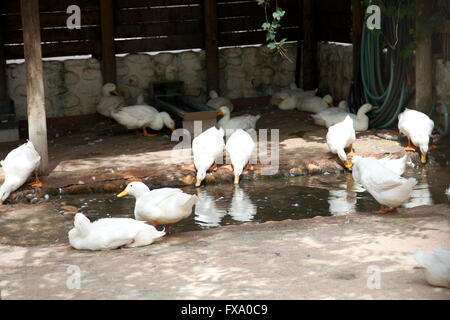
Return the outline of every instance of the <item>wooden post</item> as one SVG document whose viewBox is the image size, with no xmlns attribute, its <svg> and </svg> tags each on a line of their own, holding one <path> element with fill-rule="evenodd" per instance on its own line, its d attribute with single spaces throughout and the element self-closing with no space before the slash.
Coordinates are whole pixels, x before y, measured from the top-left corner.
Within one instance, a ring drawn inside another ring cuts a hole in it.
<svg viewBox="0 0 450 320">
<path fill-rule="evenodd" d="M 39 169 L 40 175 L 45 175 L 49 173 L 48 158 L 47 133 L 43 73 L 40 29 L 39 0 L 21 0 L 21 13 L 23 33 L 24 52 L 26 75 L 26 79 L 28 115 L 28 123 L 29 139 L 34 145 L 41 158 Z"/>
<path fill-rule="evenodd" d="M 219 53 L 218 48 L 217 25 L 217 15 L 216 0 L 209 0 L 204 2 L 204 12 L 205 44 L 206 61 L 207 75 L 207 92 L 214 90 L 220 94 L 219 89 L 220 89 L 219 78 Z"/>
<path fill-rule="evenodd" d="M 7 91 L 7 84 L 6 65 L 6 61 L 4 53 L 3 38 L 3 34 L 2 29 L 4 25 L 4 22 L 0 14 L 0 120 L 8 119 L 10 115 L 14 114 L 14 111 L 12 101 L 8 98 Z"/>
<path fill-rule="evenodd" d="M 353 74 L 356 70 L 357 62 L 359 59 L 361 47 L 362 26 L 363 20 L 362 10 L 360 0 L 352 3 L 352 37 L 353 59 Z"/>
<path fill-rule="evenodd" d="M 114 35 L 114 21 L 113 14 L 114 4 L 113 0 L 99 0 L 100 4 L 101 22 L 101 44 L 102 66 L 103 83 L 107 83 L 109 82 L 116 83 L 116 60 L 115 56 Z"/>
<path fill-rule="evenodd" d="M 6 99 L 6 63 L 4 55 L 3 36 L 2 38 L 3 20 L 0 14 L 0 67 L 0 101 L 2 101 Z"/>
<path fill-rule="evenodd" d="M 417 42 L 415 61 L 415 75 L 416 87 L 415 106 L 416 110 L 423 112 L 427 114 L 430 111 L 432 102 L 432 81 L 433 83 L 432 74 L 432 51 L 431 36 L 423 39 L 418 44 Z M 417 12 L 416 27 L 416 31 L 421 31 L 420 18 L 430 16 L 430 4 L 424 0 L 416 0 Z"/>
<path fill-rule="evenodd" d="M 319 72 L 317 64 L 317 45 L 314 21 L 315 9 L 314 11 L 315 4 L 315 0 L 303 0 L 303 46 L 302 54 L 303 78 L 303 88 L 306 90 L 310 90 L 314 89 L 318 87 L 318 72 Z"/>
<path fill-rule="evenodd" d="M 303 0 L 298 0 L 299 4 L 299 25 L 298 29 L 297 50 L 296 63 L 295 78 L 295 82 L 298 87 L 302 87 L 301 72 L 302 57 L 303 37 L 303 16 L 302 18 L 303 10 Z"/>
</svg>

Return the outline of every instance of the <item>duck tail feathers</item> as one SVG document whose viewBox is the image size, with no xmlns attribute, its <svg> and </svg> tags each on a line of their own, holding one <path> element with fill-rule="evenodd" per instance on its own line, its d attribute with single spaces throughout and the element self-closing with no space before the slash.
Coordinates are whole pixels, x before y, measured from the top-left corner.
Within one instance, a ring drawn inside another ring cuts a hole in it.
<svg viewBox="0 0 450 320">
<path fill-rule="evenodd" d="M 433 254 L 427 254 L 422 252 L 418 249 L 414 252 L 413 256 L 416 262 L 421 266 L 425 268 L 428 268 L 436 262 L 436 260 Z"/>
<path fill-rule="evenodd" d="M 182 206 L 186 209 L 191 209 L 193 205 L 195 205 L 197 203 L 198 199 L 199 198 L 195 195 L 190 196 L 192 197 Z"/>
<path fill-rule="evenodd" d="M 89 234 L 90 228 L 90 224 L 91 224 L 89 219 L 81 213 L 77 213 L 75 216 L 74 221 L 74 225 L 75 227 L 82 236 L 86 236 Z"/>
</svg>

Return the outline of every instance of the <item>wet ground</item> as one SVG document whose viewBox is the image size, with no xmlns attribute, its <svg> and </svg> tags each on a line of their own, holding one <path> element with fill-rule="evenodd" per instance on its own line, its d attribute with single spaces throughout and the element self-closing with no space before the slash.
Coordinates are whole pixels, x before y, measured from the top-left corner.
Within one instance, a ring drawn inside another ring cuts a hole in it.
<svg viewBox="0 0 450 320">
<path fill-rule="evenodd" d="M 266 180 L 255 182 L 242 182 L 238 187 L 231 184 L 217 185 L 209 185 L 199 188 L 188 186 L 183 188 L 184 192 L 198 195 L 199 200 L 190 217 L 171 226 L 171 234 L 230 225 L 237 225 L 247 222 L 261 223 L 271 221 L 281 221 L 287 219 L 305 219 L 321 216 L 343 215 L 354 212 L 368 212 L 378 210 L 379 205 L 370 194 L 360 186 L 354 184 L 351 173 L 340 174 L 318 175 Z M 93 221 L 101 218 L 114 217 L 134 218 L 135 199 L 130 196 L 118 199 L 115 193 L 105 193 L 103 194 L 86 194 L 50 196 L 47 209 L 30 215 L 25 208 L 9 213 L 3 208 L 5 212 L 0 220 L 0 243 L 12 245 L 28 246 L 61 243 L 68 243 L 67 233 L 73 225 L 73 215 L 80 211 Z M 409 167 L 403 176 L 416 178 L 418 182 L 411 194 L 411 199 L 401 207 L 409 208 L 425 205 L 447 203 L 446 189 L 450 180 L 450 170 L 436 167 L 427 169 Z"/>
<path fill-rule="evenodd" d="M 51 139 L 49 145 L 51 174 L 43 178 L 44 188 L 35 189 L 25 186 L 18 190 L 5 205 L 0 206 L 0 283 L 1 297 L 7 299 L 95 299 L 100 297 L 107 299 L 335 299 L 450 299 L 448 290 L 428 286 L 412 257 L 414 250 L 419 248 L 427 252 L 434 248 L 447 247 L 450 242 L 450 208 L 444 192 L 450 182 L 448 139 L 437 141 L 437 148 L 433 149 L 426 165 L 418 164 L 418 153 L 408 152 L 411 166 L 404 175 L 416 177 L 419 183 L 411 195 L 411 200 L 397 214 L 373 215 L 366 212 L 378 209 L 378 205 L 369 194 L 354 184 L 350 174 L 345 171 L 338 159 L 329 152 L 325 142 L 326 129 L 313 125 L 307 114 L 292 111 L 280 112 L 267 105 L 248 111 L 263 114 L 257 128 L 280 128 L 280 169 L 272 176 L 263 176 L 260 171 L 266 167 L 260 163 L 242 177 L 239 187 L 232 185 L 232 173 L 220 165 L 217 172 L 209 173 L 206 186 L 196 189 L 192 186 L 195 174 L 190 153 L 184 154 L 179 164 L 171 161 L 171 150 L 175 145 L 164 132 L 155 138 L 138 137 L 119 128 L 101 124 Z M 182 187 L 187 193 L 198 193 L 200 201 L 191 217 L 173 225 L 171 234 L 148 247 L 100 252 L 75 251 L 68 245 L 67 232 L 73 227 L 73 215 L 80 210 L 93 220 L 103 217 L 133 217 L 133 198 L 116 199 L 116 194 L 125 187 L 125 182 L 131 177 L 140 177 L 152 188 L 165 186 Z M 354 147 L 357 154 L 379 158 L 389 154 L 399 157 L 403 155 L 406 141 L 393 130 L 358 133 Z M 81 288 L 75 291 L 66 286 L 69 266 L 79 267 L 82 275 Z M 382 271 L 382 286 L 374 291 L 367 286 L 368 269 L 372 265 Z M 18 143 L 2 143 L 0 147 L 1 159 Z M 0 167 L 0 184 L 4 177 Z"/>
</svg>

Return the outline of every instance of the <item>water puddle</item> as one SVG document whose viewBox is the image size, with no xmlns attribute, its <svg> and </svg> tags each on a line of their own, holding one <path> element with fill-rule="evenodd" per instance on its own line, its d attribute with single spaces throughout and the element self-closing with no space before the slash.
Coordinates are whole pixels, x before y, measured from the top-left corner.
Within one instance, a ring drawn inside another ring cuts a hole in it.
<svg viewBox="0 0 450 320">
<path fill-rule="evenodd" d="M 198 195 L 199 201 L 190 217 L 172 226 L 173 232 L 178 232 L 198 230 L 232 224 L 240 224 L 246 222 L 262 222 L 275 220 L 311 218 L 317 216 L 339 215 L 357 211 L 370 211 L 379 209 L 379 204 L 363 189 L 359 186 L 354 184 L 351 174 L 347 173 L 342 175 L 327 175 L 303 177 L 297 177 L 286 179 L 269 179 L 265 181 L 243 182 L 238 186 L 230 185 L 207 185 L 201 188 L 187 187 L 182 189 L 187 193 Z M 113 194 L 92 195 L 64 196 L 59 200 L 76 207 L 90 218 L 95 219 L 106 217 L 134 217 L 133 213 L 135 200 L 131 197 L 118 198 Z M 410 168 L 405 172 L 404 177 L 415 177 L 418 181 L 409 201 L 403 207 L 409 208 L 421 205 L 428 205 L 442 203 L 448 201 L 444 191 L 448 186 L 450 179 L 450 172 L 446 170 L 420 170 Z"/>
<path fill-rule="evenodd" d="M 322 175 L 281 179 L 271 179 L 251 182 L 243 181 L 238 187 L 231 184 L 221 185 L 208 185 L 198 189 L 192 186 L 182 188 L 185 192 L 198 195 L 199 201 L 190 217 L 171 226 L 171 232 L 176 233 L 250 222 L 280 221 L 286 219 L 301 219 L 319 216 L 342 215 L 350 212 L 379 210 L 379 204 L 360 186 L 354 184 L 351 173 L 337 175 Z M 34 213 L 33 219 L 27 219 L 25 214 L 3 215 L 0 221 L 0 242 L 18 245 L 37 245 L 61 242 L 67 243 L 67 232 L 72 226 L 73 214 L 67 214 L 67 208 L 72 208 L 74 212 L 82 212 L 92 220 L 108 217 L 124 217 L 135 218 L 133 213 L 135 201 L 133 197 L 117 198 L 115 194 L 91 194 L 87 195 L 58 196 L 51 198 L 55 209 L 48 212 Z M 450 169 L 434 169 L 409 168 L 405 173 L 404 177 L 415 177 L 418 181 L 409 201 L 403 207 L 411 208 L 417 206 L 444 203 L 448 201 L 444 192 L 450 182 Z"/>
</svg>

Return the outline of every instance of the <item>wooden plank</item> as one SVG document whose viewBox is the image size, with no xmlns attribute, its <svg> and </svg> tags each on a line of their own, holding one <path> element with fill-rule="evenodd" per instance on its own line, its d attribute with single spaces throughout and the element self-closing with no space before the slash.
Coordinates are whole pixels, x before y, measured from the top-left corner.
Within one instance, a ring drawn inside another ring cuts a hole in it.
<svg viewBox="0 0 450 320">
<path fill-rule="evenodd" d="M 99 6 L 98 2 L 90 0 L 43 0 L 39 2 L 39 11 L 42 12 L 58 12 L 56 11 L 66 12 L 68 6 L 73 5 L 78 5 L 81 10 L 99 10 Z M 12 0 L 8 0 L 2 2 L 3 8 L 3 13 L 8 14 L 20 14 L 20 1 Z"/>
<path fill-rule="evenodd" d="M 218 28 L 219 32 L 225 32 L 247 30 L 255 30 L 259 29 L 262 30 L 262 24 L 266 21 L 264 15 L 252 17 L 233 17 L 221 18 L 217 20 L 218 24 Z M 298 27 L 298 16 L 290 15 L 286 20 L 282 20 L 281 27 Z"/>
<path fill-rule="evenodd" d="M 40 13 L 41 28 L 62 27 L 66 27 L 67 18 L 71 15 L 64 12 L 59 12 L 55 13 Z M 99 11 L 85 11 L 81 10 L 81 24 L 85 26 L 90 25 L 99 25 L 100 19 L 100 15 Z M 4 18 L 5 28 L 8 30 L 21 30 L 21 15 L 5 15 Z"/>
<path fill-rule="evenodd" d="M 176 23 L 169 22 L 147 23 L 137 24 L 133 25 L 129 24 L 122 24 L 116 25 L 115 34 L 115 38 L 144 37 L 156 36 L 161 35 L 169 36 L 174 35 L 193 34 L 197 34 L 201 35 L 203 31 L 203 22 L 199 20 L 194 21 L 184 21 Z"/>
<path fill-rule="evenodd" d="M 321 0 L 316 2 L 318 16 L 319 15 L 326 13 L 336 14 L 341 13 L 345 13 L 350 19 L 351 15 L 350 6 L 351 6 L 352 0 Z"/>
<path fill-rule="evenodd" d="M 201 6 L 187 6 L 183 7 L 169 7 L 165 8 L 161 7 L 140 9 L 138 10 L 120 10 L 116 12 L 115 24 L 124 24 L 131 23 L 133 24 L 143 22 L 151 22 L 170 21 L 172 22 L 188 20 L 198 20 L 202 15 Z"/>
<path fill-rule="evenodd" d="M 249 32 L 233 33 L 219 33 L 219 47 L 228 46 L 233 46 L 255 44 L 266 44 L 265 35 L 266 37 L 266 31 L 247 31 Z M 296 41 L 298 36 L 298 28 L 293 28 L 291 29 L 282 29 L 277 32 L 277 36 L 279 39 L 286 38 L 290 41 Z"/>
<path fill-rule="evenodd" d="M 219 93 L 220 84 L 219 81 L 219 60 L 218 43 L 217 20 L 217 12 L 216 1 L 205 1 L 204 4 L 204 45 L 206 57 L 207 88 L 207 92 L 214 90 Z"/>
<path fill-rule="evenodd" d="M 100 40 L 100 26 L 84 27 L 82 25 L 81 29 L 76 29 L 70 30 L 66 28 L 45 29 L 41 29 L 41 41 L 44 42 L 65 41 L 84 40 Z M 4 44 L 18 44 L 23 43 L 23 36 L 22 31 L 18 30 L 14 30 L 6 33 Z"/>
<path fill-rule="evenodd" d="M 203 48 L 203 42 L 202 38 L 196 35 L 182 35 L 180 36 L 176 36 L 156 38 L 149 38 L 126 40 L 116 41 L 115 45 L 116 53 L 127 53 L 148 52 L 153 51 L 176 50 L 186 49 Z"/>
<path fill-rule="evenodd" d="M 100 52 L 100 41 L 77 41 L 75 42 L 60 42 L 44 44 L 41 44 L 43 57 L 57 57 L 61 56 L 82 55 L 93 54 L 94 56 L 98 56 Z M 16 45 L 12 46 L 4 46 L 6 59 L 19 59 L 24 58 L 24 52 L 23 45 Z"/>
<path fill-rule="evenodd" d="M 230 17 L 245 16 L 264 16 L 264 8 L 260 5 L 257 4 L 257 1 L 247 1 L 243 2 L 233 2 L 229 3 L 225 2 L 217 2 L 217 17 L 220 18 Z M 285 14 L 281 21 L 284 21 L 288 15 L 298 15 L 298 2 L 290 0 L 288 1 L 278 1 L 279 8 L 280 7 L 287 12 Z M 269 14 L 275 10 L 275 1 L 273 1 L 268 9 Z"/>
<path fill-rule="evenodd" d="M 45 175 L 49 173 L 48 158 L 47 133 L 46 120 L 45 100 L 43 76 L 43 70 L 41 48 L 39 18 L 39 0 L 21 0 L 21 11 L 23 27 L 24 49 L 26 75 L 27 99 L 27 107 L 29 127 L 29 139 L 33 142 L 34 146 L 41 157 L 39 169 L 41 175 Z"/>
<path fill-rule="evenodd" d="M 165 6 L 188 5 L 199 5 L 203 2 L 200 0 L 145 0 L 115 0 L 115 9 L 130 8 L 137 8 Z"/>
<path fill-rule="evenodd" d="M 115 56 L 114 35 L 114 23 L 113 0 L 100 0 L 101 26 L 101 57 L 102 67 L 103 83 L 107 83 L 109 82 L 116 83 L 116 60 Z"/>
</svg>

